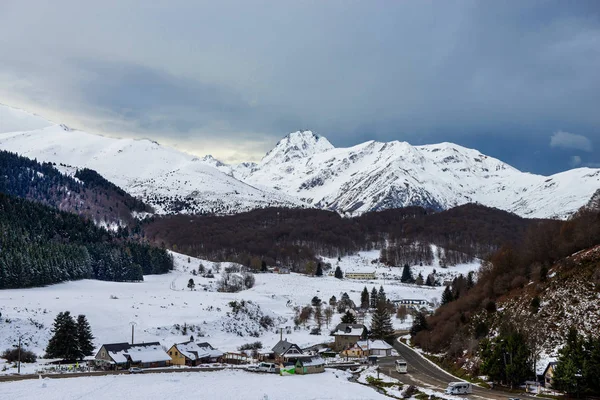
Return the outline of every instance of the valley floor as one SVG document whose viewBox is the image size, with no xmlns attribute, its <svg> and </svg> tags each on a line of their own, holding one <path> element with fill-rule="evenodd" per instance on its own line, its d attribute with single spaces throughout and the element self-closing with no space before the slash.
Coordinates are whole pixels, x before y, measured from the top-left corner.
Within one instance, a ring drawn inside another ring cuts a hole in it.
<svg viewBox="0 0 600 400">
<path fill-rule="evenodd" d="M 67 282 L 40 288 L 5 290 L 0 291 L 0 352 L 15 345 L 21 335 L 24 347 L 42 356 L 49 339 L 53 321 L 57 313 L 68 310 L 72 315 L 85 314 L 92 328 L 96 350 L 104 343 L 127 342 L 131 340 L 131 323 L 135 324 L 135 342 L 159 341 L 165 347 L 188 340 L 192 335 L 196 341 L 205 341 L 225 352 L 236 352 L 239 345 L 260 340 L 264 349 L 269 349 L 279 340 L 281 327 L 285 337 L 303 347 L 331 341 L 330 331 L 340 321 L 341 315 L 335 312 L 329 327 L 324 324 L 320 335 L 310 335 L 310 328 L 316 326 L 312 319 L 307 325 L 294 329 L 294 307 L 307 305 L 316 295 L 326 304 L 332 295 L 339 300 L 345 291 L 355 303 L 360 304 L 360 293 L 366 285 L 369 290 L 383 286 L 389 299 L 420 298 L 432 301 L 440 298 L 443 287 L 432 287 L 403 284 L 393 278 L 379 279 L 382 273 L 390 268 L 377 267 L 378 279 L 367 281 L 346 279 L 340 280 L 331 276 L 313 277 L 297 274 L 256 274 L 256 285 L 251 289 L 236 293 L 222 293 L 214 291 L 219 274 L 210 280 L 191 273 L 202 263 L 206 269 L 215 267 L 214 263 L 175 254 L 176 269 L 169 274 L 146 276 L 143 283 L 121 283 L 90 280 Z M 359 268 L 362 263 L 368 269 L 377 252 L 366 252 L 340 260 L 343 268 Z M 229 302 L 252 301 L 257 306 L 253 315 L 233 315 Z M 262 328 L 256 319 L 262 315 L 270 316 L 275 324 L 267 329 Z M 411 323 L 410 317 L 403 322 L 393 317 L 396 329 L 408 328 Z M 0 364 L 0 374 L 17 372 L 12 364 Z M 22 364 L 22 373 L 35 373 L 39 365 Z M 187 289 L 188 279 L 195 279 L 195 290 Z M 462 272 L 468 269 L 477 269 L 477 264 L 456 268 Z M 221 271 L 230 264 L 221 262 Z M 368 315 L 364 324 L 370 324 Z"/>
</svg>

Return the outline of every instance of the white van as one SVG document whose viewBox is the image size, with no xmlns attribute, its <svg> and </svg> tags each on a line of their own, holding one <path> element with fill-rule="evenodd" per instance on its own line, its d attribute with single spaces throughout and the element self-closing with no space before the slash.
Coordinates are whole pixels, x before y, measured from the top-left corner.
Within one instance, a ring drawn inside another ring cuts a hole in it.
<svg viewBox="0 0 600 400">
<path fill-rule="evenodd" d="M 269 363 L 263 362 L 259 364 L 257 369 L 259 373 L 260 372 L 275 373 L 277 372 L 277 365 L 273 363 Z"/>
<path fill-rule="evenodd" d="M 449 395 L 460 394 L 471 394 L 472 392 L 472 386 L 470 383 L 466 382 L 450 382 L 447 387 L 445 391 L 445 394 L 451 394 Z"/>
<path fill-rule="evenodd" d="M 402 359 L 399 359 L 395 361 L 395 368 L 398 373 L 407 373 L 407 363 L 406 361 Z"/>
</svg>

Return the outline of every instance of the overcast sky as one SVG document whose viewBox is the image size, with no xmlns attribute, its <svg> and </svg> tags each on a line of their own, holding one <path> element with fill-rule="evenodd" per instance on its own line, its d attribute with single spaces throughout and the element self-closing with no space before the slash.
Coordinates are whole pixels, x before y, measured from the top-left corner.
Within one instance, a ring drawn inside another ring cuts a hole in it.
<svg viewBox="0 0 600 400">
<path fill-rule="evenodd" d="M 600 1 L 436 1 L 248 1 L 132 1 L 122 0 L 82 1 L 0 0 L 0 102 L 29 110 L 88 132 L 120 136 L 147 137 L 198 155 L 212 154 L 226 161 L 257 160 L 286 133 L 305 128 L 327 137 L 336 146 L 349 146 L 368 140 L 398 140 L 421 144 L 449 141 L 477 149 L 527 171 L 547 174 L 577 166 L 600 166 Z"/>
</svg>

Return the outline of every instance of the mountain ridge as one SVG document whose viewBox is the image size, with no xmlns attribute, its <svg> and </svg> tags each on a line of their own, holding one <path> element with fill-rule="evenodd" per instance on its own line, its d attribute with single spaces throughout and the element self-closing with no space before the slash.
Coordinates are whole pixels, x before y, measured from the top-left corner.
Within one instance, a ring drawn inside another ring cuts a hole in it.
<svg viewBox="0 0 600 400">
<path fill-rule="evenodd" d="M 45 161 L 93 169 L 114 183 L 152 206 L 160 214 L 188 213 L 225 215 L 266 207 L 310 207 L 335 211 L 343 215 L 359 215 L 365 212 L 411 206 L 418 206 L 441 210 L 468 203 L 477 203 L 513 212 L 521 216 L 535 218 L 566 218 L 588 203 L 600 185 L 600 169 L 578 168 L 547 176 L 522 172 L 499 160 L 472 149 L 448 142 L 418 146 L 399 141 L 384 142 L 370 141 L 346 148 L 336 148 L 324 137 L 307 130 L 293 132 L 285 136 L 257 163 L 226 164 L 211 156 L 197 157 L 148 140 L 116 139 L 63 128 L 55 124 L 37 129 L 38 121 L 26 120 L 20 131 L 0 133 L 0 148 Z M 19 123 L 10 121 L 13 128 Z"/>
</svg>

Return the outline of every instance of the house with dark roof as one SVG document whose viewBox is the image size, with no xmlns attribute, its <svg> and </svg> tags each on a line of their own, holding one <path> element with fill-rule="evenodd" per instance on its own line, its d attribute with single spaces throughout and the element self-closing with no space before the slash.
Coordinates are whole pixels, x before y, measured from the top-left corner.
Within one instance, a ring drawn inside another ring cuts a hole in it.
<svg viewBox="0 0 600 400">
<path fill-rule="evenodd" d="M 121 343 L 106 344 L 102 345 L 95 357 L 95 361 L 97 365 L 112 369 L 118 369 L 127 368 L 134 366 L 145 368 L 164 367 L 170 364 L 171 358 L 163 349 L 159 342 L 151 342 L 149 343 L 141 343 L 137 344 Z"/>
<path fill-rule="evenodd" d="M 171 359 L 171 363 L 174 365 L 182 365 L 195 366 L 204 363 L 219 362 L 225 353 L 213 348 L 208 342 L 199 343 L 195 343 L 192 341 L 182 343 L 174 344 L 167 352 Z"/>
<path fill-rule="evenodd" d="M 299 346 L 284 339 L 279 341 L 272 349 L 272 351 L 274 358 L 277 362 L 287 362 L 295 359 L 303 355 L 303 351 Z"/>
<path fill-rule="evenodd" d="M 549 362 L 546 367 L 542 375 L 543 375 L 544 381 L 544 385 L 547 389 L 548 388 L 552 387 L 553 380 L 553 376 L 557 363 L 558 362 Z"/>
<path fill-rule="evenodd" d="M 362 324 L 352 324 L 340 323 L 331 334 L 335 337 L 334 347 L 335 350 L 340 351 L 350 348 L 360 340 L 365 339 L 367 335 L 367 331 L 366 327 Z"/>
</svg>

